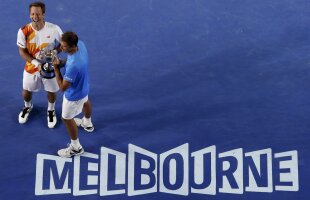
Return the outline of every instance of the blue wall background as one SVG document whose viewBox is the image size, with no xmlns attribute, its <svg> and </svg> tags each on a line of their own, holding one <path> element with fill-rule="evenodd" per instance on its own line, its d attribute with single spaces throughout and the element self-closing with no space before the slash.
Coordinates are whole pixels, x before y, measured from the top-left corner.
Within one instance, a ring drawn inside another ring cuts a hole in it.
<svg viewBox="0 0 310 200">
<path fill-rule="evenodd" d="M 184 143 L 189 143 L 191 152 L 216 144 L 218 153 L 237 148 L 243 148 L 245 152 L 272 147 L 274 152 L 297 150 L 299 155 L 300 192 L 248 193 L 243 195 L 219 194 L 215 196 L 195 195 L 184 197 L 159 193 L 144 196 L 129 197 L 134 199 L 260 199 L 284 199 L 291 200 L 304 199 L 309 195 L 310 165 L 309 161 L 310 145 L 309 67 L 310 33 L 309 19 L 310 2 L 305 0 L 242 1 L 238 0 L 125 0 L 79 1 L 69 0 L 65 1 L 47 1 L 46 21 L 58 24 L 64 30 L 74 30 L 86 44 L 90 54 L 91 99 L 93 103 L 93 120 L 97 131 L 89 136 L 80 130 L 80 139 L 86 151 L 98 154 L 102 145 L 125 153 L 129 142 L 159 154 Z M 28 1 L 15 2 L 4 0 L 0 2 L 2 10 L 0 14 L 1 44 L 0 64 L 1 104 L 0 111 L 1 133 L 0 146 L 2 154 L 0 158 L 0 199 L 73 199 L 72 195 L 38 197 L 34 195 L 36 153 L 54 154 L 68 142 L 68 137 L 62 122 L 53 130 L 47 129 L 45 113 L 47 104 L 44 91 L 34 95 L 33 99 L 35 108 L 30 119 L 26 125 L 18 125 L 17 116 L 23 104 L 21 96 L 23 67 L 24 62 L 19 56 L 16 44 L 17 29 L 30 21 L 28 14 Z M 62 94 L 58 93 L 57 112 L 60 120 Z M 104 199 L 97 195 L 75 198 L 77 199 Z M 103 198 L 108 199 L 122 199 L 130 198 L 125 195 Z"/>
</svg>

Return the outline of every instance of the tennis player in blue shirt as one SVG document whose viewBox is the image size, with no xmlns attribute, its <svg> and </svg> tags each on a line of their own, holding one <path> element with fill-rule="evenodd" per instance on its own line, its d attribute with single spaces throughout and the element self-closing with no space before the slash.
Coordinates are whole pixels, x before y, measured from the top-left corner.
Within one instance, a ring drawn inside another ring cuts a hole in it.
<svg viewBox="0 0 310 200">
<path fill-rule="evenodd" d="M 62 157 L 69 157 L 82 154 L 84 150 L 78 139 L 78 126 L 83 127 L 86 131 L 91 132 L 95 129 L 91 121 L 92 106 L 88 98 L 89 89 L 88 74 L 88 54 L 85 45 L 74 32 L 66 32 L 62 35 L 60 43 L 62 52 L 68 53 L 67 60 L 59 60 L 56 56 L 53 63 L 55 69 L 56 79 L 60 89 L 64 92 L 62 108 L 62 118 L 68 133 L 71 139 L 71 143 L 66 148 L 58 150 L 58 155 Z M 65 72 L 63 77 L 60 72 L 59 67 L 65 66 Z M 83 111 L 84 115 L 83 119 L 73 118 L 82 112 Z"/>
</svg>

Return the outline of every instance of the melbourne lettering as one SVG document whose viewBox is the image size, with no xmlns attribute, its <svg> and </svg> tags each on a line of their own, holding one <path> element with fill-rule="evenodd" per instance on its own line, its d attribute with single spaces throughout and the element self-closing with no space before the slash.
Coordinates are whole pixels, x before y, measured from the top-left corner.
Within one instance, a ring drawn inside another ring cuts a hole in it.
<svg viewBox="0 0 310 200">
<path fill-rule="evenodd" d="M 130 196 L 143 195 L 160 192 L 165 193 L 187 196 L 193 193 L 205 195 L 215 195 L 219 193 L 244 194 L 246 192 L 260 192 L 271 193 L 277 191 L 299 191 L 298 154 L 296 150 L 274 153 L 271 148 L 248 152 L 244 152 L 242 148 L 235 149 L 225 152 L 218 153 L 215 145 L 192 152 L 189 152 L 189 144 L 187 143 L 167 151 L 160 154 L 155 153 L 132 144 L 128 144 L 128 152 L 125 153 L 105 147 L 101 147 L 99 155 L 90 153 L 85 153 L 79 156 L 72 158 L 61 158 L 57 156 L 42 154 L 37 154 L 36 167 L 35 195 L 70 194 L 74 196 L 89 195 L 98 195 L 102 196 L 117 195 L 126 195 Z"/>
</svg>

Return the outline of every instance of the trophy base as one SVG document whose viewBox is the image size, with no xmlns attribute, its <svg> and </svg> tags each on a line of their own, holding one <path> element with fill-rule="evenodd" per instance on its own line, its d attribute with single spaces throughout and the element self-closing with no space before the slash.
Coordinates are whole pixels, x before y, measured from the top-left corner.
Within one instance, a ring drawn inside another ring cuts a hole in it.
<svg viewBox="0 0 310 200">
<path fill-rule="evenodd" d="M 51 79 L 55 77 L 55 72 L 51 63 L 49 62 L 45 63 L 42 66 L 40 73 L 42 78 L 49 79 Z"/>
<path fill-rule="evenodd" d="M 47 79 L 51 79 L 55 77 L 55 72 L 53 71 L 44 71 L 43 68 L 40 72 L 41 77 Z"/>
</svg>

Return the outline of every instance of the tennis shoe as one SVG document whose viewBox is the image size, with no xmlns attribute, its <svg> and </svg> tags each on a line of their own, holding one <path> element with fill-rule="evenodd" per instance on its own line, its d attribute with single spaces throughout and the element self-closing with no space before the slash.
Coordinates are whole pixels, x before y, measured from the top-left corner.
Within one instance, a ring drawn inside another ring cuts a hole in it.
<svg viewBox="0 0 310 200">
<path fill-rule="evenodd" d="M 93 122 L 87 123 L 85 122 L 84 118 L 82 119 L 78 118 L 74 118 L 74 120 L 77 126 L 79 127 L 83 127 L 85 131 L 89 132 L 93 132 L 94 131 L 94 127 L 92 123 Z"/>
<path fill-rule="evenodd" d="M 18 120 L 20 124 L 23 124 L 27 122 L 29 117 L 29 115 L 33 107 L 33 103 L 30 107 L 23 107 L 20 113 L 19 112 Z"/>
<path fill-rule="evenodd" d="M 68 147 L 63 149 L 58 150 L 57 154 L 61 157 L 66 158 L 71 158 L 69 157 L 80 155 L 84 153 L 84 150 L 82 146 L 78 147 L 80 148 L 75 149 L 72 145 L 73 144 L 68 144 Z"/>
</svg>

